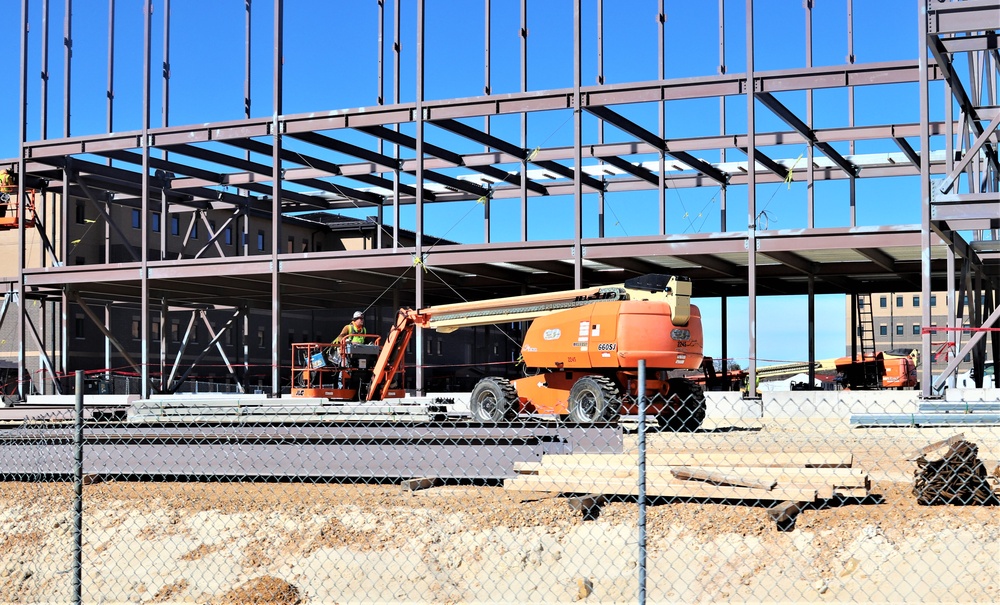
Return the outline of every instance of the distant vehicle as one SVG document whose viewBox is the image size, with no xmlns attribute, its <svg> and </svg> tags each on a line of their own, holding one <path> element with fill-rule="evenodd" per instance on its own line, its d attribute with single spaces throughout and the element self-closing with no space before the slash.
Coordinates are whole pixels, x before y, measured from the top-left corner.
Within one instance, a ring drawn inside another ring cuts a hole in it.
<svg viewBox="0 0 1000 605">
<path fill-rule="evenodd" d="M 996 388 L 994 379 L 995 367 L 993 361 L 987 361 L 984 365 L 982 388 L 990 389 L 991 388 Z M 972 368 L 956 376 L 956 388 L 976 388 L 972 375 Z"/>
</svg>

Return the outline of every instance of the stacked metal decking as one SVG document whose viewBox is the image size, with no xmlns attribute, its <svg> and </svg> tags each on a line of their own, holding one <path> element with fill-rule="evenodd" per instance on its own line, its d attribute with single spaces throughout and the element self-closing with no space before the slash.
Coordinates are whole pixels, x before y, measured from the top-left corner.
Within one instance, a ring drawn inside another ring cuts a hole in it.
<svg viewBox="0 0 1000 605">
<path fill-rule="evenodd" d="M 332 402 L 318 398 L 286 400 L 254 397 L 242 398 L 193 398 L 176 396 L 153 398 L 136 401 L 127 412 L 128 422 L 177 422 L 190 423 L 213 422 L 326 422 L 391 421 L 428 422 L 445 420 L 450 401 L 441 398 L 405 400 L 389 403 Z"/>
<path fill-rule="evenodd" d="M 989 401 L 941 400 L 923 400 L 917 402 L 916 411 L 912 413 L 874 413 L 852 414 L 850 418 L 851 425 L 862 426 L 917 426 L 986 425 L 1000 424 L 1000 400 Z"/>
</svg>

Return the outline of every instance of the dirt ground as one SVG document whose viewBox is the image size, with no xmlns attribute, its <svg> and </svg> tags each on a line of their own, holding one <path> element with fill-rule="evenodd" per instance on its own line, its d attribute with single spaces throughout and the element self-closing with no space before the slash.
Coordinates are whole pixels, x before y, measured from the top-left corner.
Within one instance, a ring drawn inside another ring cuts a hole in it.
<svg viewBox="0 0 1000 605">
<path fill-rule="evenodd" d="M 507 491 L 498 485 L 451 484 L 409 493 L 398 485 L 271 483 L 141 483 L 118 479 L 85 486 L 83 594 L 85 603 L 236 603 L 473 602 L 637 602 L 639 597 L 638 513 L 634 499 L 619 499 L 606 504 L 596 520 L 585 520 L 560 497 Z M 1000 591 L 1000 508 L 985 506 L 920 506 L 911 492 L 915 464 L 904 459 L 915 448 L 960 432 L 980 448 L 980 456 L 993 471 L 1000 453 L 1000 429 L 855 429 L 840 423 L 767 423 L 710 426 L 695 434 L 650 434 L 648 451 L 850 451 L 873 479 L 870 498 L 820 502 L 801 511 L 792 531 L 779 532 L 761 502 L 655 500 L 647 510 L 647 602 L 942 602 L 993 603 Z M 67 602 L 71 599 L 72 486 L 64 483 L 0 483 L 0 602 Z M 636 448 L 636 435 L 628 434 L 625 449 Z"/>
</svg>

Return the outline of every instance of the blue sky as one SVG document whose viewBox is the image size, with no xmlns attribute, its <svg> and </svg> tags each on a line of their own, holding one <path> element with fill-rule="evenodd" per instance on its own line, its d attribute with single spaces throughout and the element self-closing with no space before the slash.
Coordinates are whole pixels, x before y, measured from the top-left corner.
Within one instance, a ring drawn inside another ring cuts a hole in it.
<svg viewBox="0 0 1000 605">
<path fill-rule="evenodd" d="M 377 105 L 377 5 L 376 1 L 294 1 L 285 6 L 284 113 L 298 113 Z M 244 0 L 172 0 L 170 125 L 193 124 L 243 118 Z M 484 2 L 477 0 L 426 0 L 426 96 L 428 100 L 482 95 L 484 85 Z M 107 53 L 107 1 L 76 0 L 73 19 L 72 135 L 104 133 Z M 605 0 L 604 76 L 607 83 L 657 79 L 657 0 Z M 666 1 L 666 77 L 679 79 L 719 73 L 718 2 Z M 573 86 L 572 0 L 530 0 L 528 10 L 529 90 L 541 90 Z M 858 63 L 916 58 L 918 51 L 918 0 L 854 1 L 854 54 Z M 134 130 L 141 127 L 142 19 L 141 0 L 118 0 L 116 10 L 114 131 Z M 787 69 L 806 65 L 803 0 L 756 0 L 755 67 L 759 70 Z M 667 195 L 667 234 L 747 229 L 746 187 L 729 187 L 727 225 L 719 224 L 719 188 L 671 190 Z M 762 360 L 805 360 L 805 297 L 758 298 L 758 357 Z M 919 178 L 859 180 L 857 209 L 859 225 L 919 222 Z M 490 83 L 495 94 L 520 91 L 519 1 L 493 0 Z M 859 88 L 855 99 L 857 124 L 913 123 L 920 120 L 916 84 Z M 253 0 L 252 116 L 272 115 L 272 5 L 266 0 Z M 813 65 L 843 65 L 848 53 L 845 1 L 814 2 Z M 606 236 L 657 234 L 656 192 L 607 195 Z M 758 210 L 766 210 L 769 229 L 792 229 L 806 227 L 806 185 L 760 184 L 756 196 Z M 428 232 L 471 244 L 483 241 L 482 210 L 469 203 L 428 204 L 424 223 Z M 714 99 L 668 103 L 667 138 L 719 134 L 719 102 Z M 62 136 L 62 0 L 50 0 L 49 138 Z M 529 240 L 572 238 L 572 222 L 554 218 L 572 216 L 573 199 L 563 196 L 529 201 Z M 821 296 L 817 298 L 817 357 L 840 356 L 844 350 L 844 297 Z M 40 0 L 30 0 L 28 139 L 39 140 Z M 816 183 L 816 227 L 848 226 L 850 220 L 846 181 Z M 548 112 L 530 117 L 528 146 L 572 146 L 573 130 L 569 112 Z M 726 0 L 726 63 L 728 73 L 745 72 L 745 0 Z M 403 0 L 401 102 L 415 99 L 415 2 Z M 20 0 L 0 0 L 6 19 L 0 23 L 0 57 L 6 58 L 10 83 L 16 81 Z M 17 85 L 9 85 L 0 103 L 0 157 L 17 157 Z M 816 92 L 816 128 L 847 126 L 848 97 L 846 90 Z M 161 126 L 162 2 L 154 2 L 152 50 L 152 125 Z M 592 85 L 597 79 L 596 1 L 583 1 L 583 84 Z M 729 354 L 745 365 L 747 353 L 746 299 L 733 299 L 729 305 Z M 520 219 L 517 199 L 493 202 L 492 240 L 517 241 Z M 719 301 L 699 299 L 705 318 L 707 353 L 720 356 Z M 392 0 L 386 0 L 385 102 L 392 102 Z M 730 97 L 726 103 L 728 132 L 745 132 L 746 97 Z M 463 153 L 480 149 L 474 144 L 429 126 L 428 140 Z M 657 106 L 637 104 L 620 111 L 655 132 Z M 492 122 L 492 133 L 519 143 L 519 118 L 502 116 Z M 584 237 L 597 236 L 597 195 L 585 195 Z M 759 103 L 756 110 L 758 131 L 788 130 Z M 780 95 L 779 100 L 805 119 L 805 92 Z M 793 158 L 807 149 L 791 145 L 763 151 L 776 158 Z M 859 144 L 858 154 L 898 150 L 889 142 Z M 888 192 L 901 202 L 891 217 L 879 210 Z M 598 121 L 588 114 L 584 121 L 585 138 L 595 140 Z M 366 135 L 337 135 L 372 149 L 374 140 Z M 605 141 L 632 139 L 608 126 Z M 400 220 L 404 228 L 413 222 L 412 207 L 406 207 Z M 941 114 L 941 95 L 931 94 L 935 113 Z M 738 151 L 730 150 L 727 160 L 745 160 Z"/>
</svg>

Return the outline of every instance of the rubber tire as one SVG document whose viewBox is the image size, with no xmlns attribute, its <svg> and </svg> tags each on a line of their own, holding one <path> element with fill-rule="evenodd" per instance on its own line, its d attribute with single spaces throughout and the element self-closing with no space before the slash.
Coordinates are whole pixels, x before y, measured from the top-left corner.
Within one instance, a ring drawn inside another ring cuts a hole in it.
<svg viewBox="0 0 1000 605">
<path fill-rule="evenodd" d="M 578 423 L 611 422 L 617 421 L 620 415 L 621 395 L 617 386 L 608 378 L 598 375 L 584 376 L 576 382 L 570 390 L 568 406 L 569 410 L 569 420 Z"/>
<path fill-rule="evenodd" d="M 474 421 L 488 423 L 499 422 L 516 418 L 519 406 L 519 401 L 515 387 L 507 379 L 488 377 L 478 381 L 471 394 L 470 401 L 470 411 Z"/>
<path fill-rule="evenodd" d="M 657 417 L 661 429 L 672 432 L 694 432 L 700 428 L 706 416 L 707 406 L 703 388 L 699 385 L 689 380 L 682 378 L 668 378 L 669 393 L 667 398 L 668 408 Z"/>
</svg>

